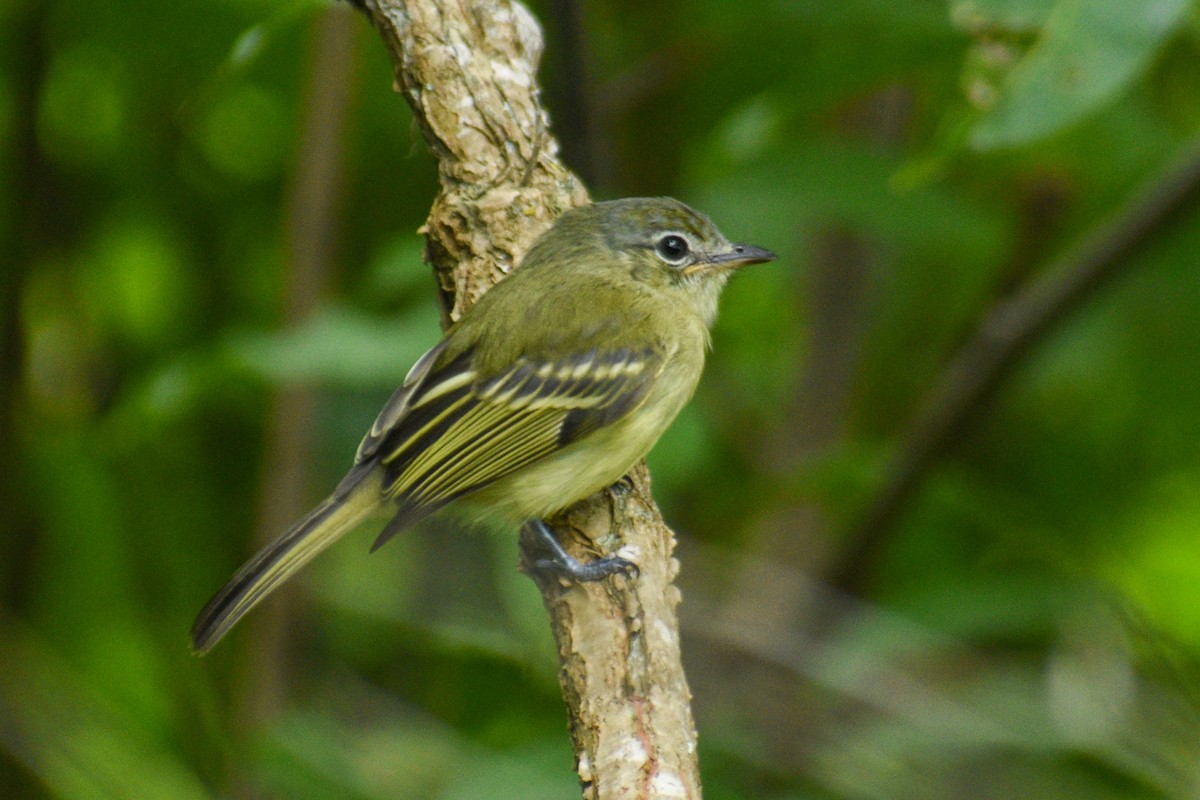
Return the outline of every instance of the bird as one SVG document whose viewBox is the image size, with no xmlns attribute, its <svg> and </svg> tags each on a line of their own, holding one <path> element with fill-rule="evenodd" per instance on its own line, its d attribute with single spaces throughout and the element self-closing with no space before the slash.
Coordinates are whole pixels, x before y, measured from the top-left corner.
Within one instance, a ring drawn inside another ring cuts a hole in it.
<svg viewBox="0 0 1200 800">
<path fill-rule="evenodd" d="M 369 518 L 390 515 L 371 551 L 408 527 L 450 505 L 472 517 L 490 517 L 528 525 L 552 555 L 540 564 L 576 581 L 599 580 L 618 572 L 636 573 L 636 565 L 617 555 L 581 563 L 566 553 L 546 519 L 620 480 L 651 448 L 692 395 L 701 376 L 722 289 L 740 267 L 775 260 L 775 253 L 757 246 L 730 243 L 708 217 L 669 197 L 603 201 L 565 211 L 531 246 L 521 263 L 450 326 L 441 341 L 419 358 L 361 440 L 349 471 L 328 497 L 245 564 L 204 606 L 191 629 L 192 649 L 199 654 L 209 651 L 245 614 L 324 549 Z"/>
</svg>

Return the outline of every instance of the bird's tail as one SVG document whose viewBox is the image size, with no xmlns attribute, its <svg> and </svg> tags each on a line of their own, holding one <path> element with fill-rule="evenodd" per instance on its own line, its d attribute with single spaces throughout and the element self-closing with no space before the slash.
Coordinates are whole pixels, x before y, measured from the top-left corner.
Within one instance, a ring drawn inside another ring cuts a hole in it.
<svg viewBox="0 0 1200 800">
<path fill-rule="evenodd" d="M 327 547 L 378 510 L 380 502 L 379 488 L 369 476 L 349 488 L 343 486 L 282 535 L 264 548 L 240 569 L 228 583 L 217 592 L 200 612 L 191 630 L 192 646 L 197 655 L 205 653 L 214 645 L 249 611 L 260 601 Z"/>
</svg>

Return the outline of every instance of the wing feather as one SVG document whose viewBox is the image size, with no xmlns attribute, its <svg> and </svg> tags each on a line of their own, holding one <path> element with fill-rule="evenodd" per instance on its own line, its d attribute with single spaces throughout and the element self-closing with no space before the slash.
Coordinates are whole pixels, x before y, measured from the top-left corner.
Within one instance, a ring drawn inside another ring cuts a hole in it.
<svg viewBox="0 0 1200 800">
<path fill-rule="evenodd" d="M 379 418 L 390 423 L 385 429 L 378 420 L 359 451 L 384 467 L 384 493 L 397 504 L 397 518 L 382 531 L 375 548 L 406 526 L 454 500 L 545 457 L 596 430 L 617 421 L 638 405 L 659 373 L 662 361 L 649 350 L 618 349 L 611 351 L 594 350 L 549 361 L 522 357 L 505 372 L 482 379 L 475 373 L 470 350 L 435 370 L 430 363 L 402 397 L 399 391 Z"/>
<path fill-rule="evenodd" d="M 441 495 L 448 494 L 500 477 L 490 473 L 507 462 L 496 457 L 524 440 L 536 436 L 546 438 L 539 429 L 538 418 L 543 417 L 547 425 L 556 425 L 560 422 L 553 413 L 532 413 L 522 409 L 514 411 L 512 405 L 483 401 L 464 416 L 460 423 L 438 443 L 438 447 L 407 473 L 415 480 L 410 486 L 394 485 L 397 495 L 408 493 L 431 501 Z M 514 471 L 534 459 L 523 459 L 511 463 L 501 474 Z M 466 475 L 479 472 L 485 465 L 489 467 L 473 484 Z M 553 451 L 553 438 L 549 438 L 545 454 Z"/>
<path fill-rule="evenodd" d="M 408 415 L 413 405 L 414 397 L 419 391 L 426 388 L 426 380 L 433 366 L 446 347 L 448 340 L 444 340 L 424 354 L 413 366 L 403 381 L 386 403 L 362 441 L 356 454 L 355 463 L 360 464 L 374 456 L 379 449 L 397 427 Z M 463 370 L 455 370 L 445 377 L 449 378 Z M 427 389 L 425 395 L 430 393 Z"/>
<path fill-rule="evenodd" d="M 561 414 L 542 413 L 514 419 L 502 432 L 488 432 L 488 436 L 473 443 L 472 457 L 463 464 L 449 464 L 422 487 L 422 493 L 434 496 L 456 492 L 460 486 L 480 486 L 557 450 L 557 429 L 561 424 Z"/>
</svg>

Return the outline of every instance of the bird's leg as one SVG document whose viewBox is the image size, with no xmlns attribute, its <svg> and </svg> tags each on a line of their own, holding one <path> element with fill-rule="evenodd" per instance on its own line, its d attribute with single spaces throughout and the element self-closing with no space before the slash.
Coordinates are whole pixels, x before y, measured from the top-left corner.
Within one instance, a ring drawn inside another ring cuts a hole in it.
<svg viewBox="0 0 1200 800">
<path fill-rule="evenodd" d="M 614 527 L 618 527 L 624 522 L 626 503 L 629 496 L 633 491 L 633 481 L 629 475 L 625 475 L 612 484 L 605 490 L 611 501 L 611 507 Z"/>
<path fill-rule="evenodd" d="M 566 578 L 575 582 L 588 582 L 597 581 L 614 574 L 622 573 L 632 577 L 637 575 L 639 569 L 633 562 L 618 556 L 611 556 L 596 559 L 588 563 L 581 562 L 566 551 L 559 540 L 557 535 L 543 520 L 533 519 L 524 524 L 525 529 L 548 553 L 548 557 L 539 559 L 533 562 L 532 569 L 541 572 L 549 572 L 558 577 Z"/>
</svg>

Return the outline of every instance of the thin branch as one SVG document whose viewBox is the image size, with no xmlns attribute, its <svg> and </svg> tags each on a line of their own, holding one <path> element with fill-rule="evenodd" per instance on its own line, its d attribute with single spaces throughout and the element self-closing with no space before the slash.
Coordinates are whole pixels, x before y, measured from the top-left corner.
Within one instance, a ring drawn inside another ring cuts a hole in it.
<svg viewBox="0 0 1200 800">
<path fill-rule="evenodd" d="M 38 494 L 29 483 L 25 448 L 32 444 L 22 429 L 26 350 L 25 327 L 21 312 L 22 296 L 33 265 L 52 250 L 52 243 L 61 240 L 61 230 L 70 230 L 75 224 L 67 203 L 61 201 L 62 181 L 44 157 L 38 144 L 37 109 L 50 58 L 45 39 L 51 13 L 38 3 L 17 7 L 7 22 L 12 39 L 11 66 L 12 127 L 10 144 L 5 149 L 10 161 L 0 165 L 7 183 L 4 188 L 11 213 L 0 221 L 0 276 L 0 408 L 0 525 L 6 533 L 0 547 L 1 607 L 22 607 L 35 590 L 34 565 L 41 527 Z"/>
<path fill-rule="evenodd" d="M 1188 144 L 1183 154 L 1113 217 L 1098 225 L 1074 250 L 1013 296 L 987 312 L 973 338 L 963 347 L 943 372 L 940 380 L 922 402 L 899 447 L 884 484 L 851 534 L 832 581 L 837 586 L 857 592 L 869 583 L 877 553 L 895 523 L 939 457 L 979 419 L 1006 380 L 1042 341 L 1108 282 L 1135 263 L 1132 257 L 1182 218 L 1195 211 L 1200 195 L 1200 141 Z"/>
<path fill-rule="evenodd" d="M 305 110 L 283 221 L 286 271 L 279 301 L 285 325 L 296 325 L 313 314 L 331 281 L 345 162 L 346 137 L 352 103 L 358 21 L 346 8 L 330 7 L 316 18 L 312 29 L 312 63 L 303 104 Z M 256 522 L 256 539 L 263 546 L 310 504 L 310 465 L 318 398 L 309 386 L 284 386 L 271 399 Z M 292 603 L 274 603 L 254 617 L 255 635 L 248 637 L 242 667 L 245 671 L 237 718 L 249 729 L 265 724 L 279 706 L 287 680 L 285 647 Z M 246 797 L 254 794 L 251 788 L 242 785 L 237 792 Z"/>
<path fill-rule="evenodd" d="M 555 103 L 559 134 L 562 138 L 571 163 L 583 179 L 593 185 L 605 186 L 611 183 L 611 167 L 608 149 L 601 137 L 601 128 L 596 111 L 594 83 L 591 79 L 589 39 L 585 27 L 581 0 L 549 0 L 546 12 L 547 19 L 555 20 L 550 34 L 555 56 L 554 82 L 550 86 Z"/>
<path fill-rule="evenodd" d="M 427 250 L 452 320 L 513 268 L 536 237 L 563 211 L 588 202 L 583 184 L 561 163 L 545 110 L 540 105 L 536 71 L 543 39 L 537 23 L 523 6 L 503 0 L 463 0 L 452 4 L 430 0 L 363 0 L 357 4 L 365 10 L 387 45 L 394 65 L 397 87 L 408 101 L 439 166 L 441 190 L 426 224 Z M 581 559 L 620 550 L 640 564 L 641 577 L 565 587 L 555 582 L 540 584 L 560 654 L 561 680 L 584 798 L 700 798 L 700 790 L 690 698 L 680 659 L 673 537 L 649 494 L 649 480 L 643 464 L 633 470 L 630 492 L 597 496 L 577 505 L 555 527 L 575 532 L 567 548 Z"/>
</svg>

